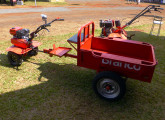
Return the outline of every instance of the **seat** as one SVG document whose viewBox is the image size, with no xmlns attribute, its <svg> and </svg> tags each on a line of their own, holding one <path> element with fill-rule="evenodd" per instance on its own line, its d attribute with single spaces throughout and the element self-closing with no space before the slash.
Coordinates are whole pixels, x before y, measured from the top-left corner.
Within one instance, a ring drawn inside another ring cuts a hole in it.
<svg viewBox="0 0 165 120">
<path fill-rule="evenodd" d="M 67 40 L 69 42 L 77 44 L 78 40 L 77 36 L 78 38 L 78 33 L 76 34 Z M 81 33 L 81 43 L 83 41 L 84 37 L 84 33 Z"/>
</svg>

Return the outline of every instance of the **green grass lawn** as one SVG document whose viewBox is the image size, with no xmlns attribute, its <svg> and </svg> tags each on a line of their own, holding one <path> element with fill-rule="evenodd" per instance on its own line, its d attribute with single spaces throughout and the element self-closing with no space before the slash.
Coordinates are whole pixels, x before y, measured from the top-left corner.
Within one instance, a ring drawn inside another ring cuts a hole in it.
<svg viewBox="0 0 165 120">
<path fill-rule="evenodd" d="M 131 79 L 127 79 L 127 91 L 123 99 L 117 102 L 111 102 L 105 101 L 99 98 L 94 92 L 92 88 L 92 80 L 96 74 L 95 71 L 83 68 L 77 67 L 76 64 L 76 59 L 61 57 L 63 58 L 53 57 L 49 57 L 49 55 L 42 53 L 40 53 L 36 56 L 26 59 L 22 65 L 18 69 L 14 68 L 8 63 L 5 49 L 12 44 L 8 41 L 0 41 L 0 120 L 70 120 L 138 120 L 164 120 L 165 116 L 165 44 L 165 30 L 163 29 L 161 33 L 160 37 L 150 36 L 148 35 L 151 25 L 144 25 L 142 26 L 138 26 L 127 28 L 128 34 L 134 33 L 137 35 L 132 39 L 150 43 L 155 47 L 155 51 L 156 57 L 159 63 L 156 67 L 152 81 L 152 83 L 146 83 Z M 70 34 L 54 36 L 49 36 L 42 40 L 41 50 L 45 48 L 51 48 L 52 44 L 56 43 L 56 46 L 70 47 L 66 40 L 73 35 L 72 33 Z M 99 35 L 100 30 L 96 30 L 96 35 Z M 134 31 L 135 28 L 141 31 Z M 71 52 L 75 54 L 75 51 Z"/>
</svg>

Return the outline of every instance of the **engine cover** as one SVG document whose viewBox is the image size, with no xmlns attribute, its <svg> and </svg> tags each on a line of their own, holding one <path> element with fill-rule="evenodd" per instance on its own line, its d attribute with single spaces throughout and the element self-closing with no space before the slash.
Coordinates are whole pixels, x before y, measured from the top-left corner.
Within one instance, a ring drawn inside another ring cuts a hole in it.
<svg viewBox="0 0 165 120">
<path fill-rule="evenodd" d="M 12 38 L 11 41 L 11 43 L 15 46 L 22 48 L 28 48 L 29 46 L 28 41 L 25 39 Z"/>
<path fill-rule="evenodd" d="M 23 29 L 22 27 L 14 27 L 12 28 L 11 28 L 9 32 L 10 32 L 11 35 L 15 36 L 17 31 Z"/>
</svg>

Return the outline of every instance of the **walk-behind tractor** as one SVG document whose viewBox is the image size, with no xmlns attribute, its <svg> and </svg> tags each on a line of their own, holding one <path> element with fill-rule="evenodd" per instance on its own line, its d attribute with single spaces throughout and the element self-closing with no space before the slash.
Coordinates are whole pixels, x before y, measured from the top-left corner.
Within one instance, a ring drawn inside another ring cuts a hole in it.
<svg viewBox="0 0 165 120">
<path fill-rule="evenodd" d="M 117 100 L 121 99 L 124 95 L 126 91 L 126 78 L 131 78 L 146 82 L 151 82 L 155 67 L 157 63 L 155 58 L 154 49 L 152 45 L 147 43 L 129 40 L 124 40 L 120 38 L 110 37 L 100 38 L 102 37 L 94 37 L 94 31 L 95 27 L 94 22 L 91 21 L 80 28 L 77 34 L 67 40 L 68 43 L 77 51 L 76 55 L 68 53 L 71 51 L 71 48 L 61 47 L 56 47 L 54 43 L 53 49 L 44 49 L 44 52 L 49 54 L 52 58 L 53 55 L 60 57 L 64 56 L 78 59 L 77 60 L 77 66 L 83 67 L 91 69 L 96 70 L 98 73 L 94 79 L 93 83 L 93 87 L 96 93 L 102 98 L 110 100 Z M 77 49 L 76 46 L 72 44 L 77 44 Z"/>
<path fill-rule="evenodd" d="M 14 45 L 12 46 L 8 48 L 7 47 L 8 55 L 7 54 L 8 58 L 8 59 L 11 65 L 15 66 L 19 66 L 21 65 L 23 61 L 23 57 L 27 55 L 32 56 L 37 55 L 38 53 L 38 46 L 42 45 L 41 44 L 41 43 L 37 41 L 33 41 L 34 38 L 37 37 L 37 33 L 38 33 L 42 30 L 44 29 L 48 31 L 50 31 L 46 28 L 49 26 L 51 26 L 51 22 L 52 23 L 55 21 L 62 21 L 65 19 L 55 19 L 52 21 L 48 23 L 47 22 L 47 16 L 45 15 L 41 15 L 43 20 L 44 22 L 45 20 L 45 24 L 39 26 L 35 31 L 31 33 L 30 32 L 29 29 L 24 29 L 21 27 L 14 27 L 10 29 L 10 34 L 13 35 L 13 38 L 11 38 L 11 43 Z M 30 33 L 30 37 L 29 38 L 29 33 Z"/>
<path fill-rule="evenodd" d="M 144 9 L 131 20 L 123 26 L 121 26 L 120 20 L 110 20 L 112 19 L 104 20 L 100 20 L 100 27 L 102 28 L 101 37 L 113 37 L 125 39 L 131 39 L 132 36 L 134 36 L 134 34 L 130 36 L 127 36 L 127 32 L 123 29 L 125 28 L 133 23 L 135 20 L 149 12 L 150 14 L 152 10 L 153 11 L 156 11 L 161 12 L 159 11 L 164 9 L 159 7 L 161 6 L 157 5 L 150 5 L 148 6 Z"/>
</svg>

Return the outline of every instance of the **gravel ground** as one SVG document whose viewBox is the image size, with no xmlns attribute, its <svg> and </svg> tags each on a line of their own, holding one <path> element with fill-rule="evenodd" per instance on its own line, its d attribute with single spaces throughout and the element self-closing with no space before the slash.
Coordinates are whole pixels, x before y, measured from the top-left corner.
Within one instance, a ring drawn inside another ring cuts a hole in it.
<svg viewBox="0 0 165 120">
<path fill-rule="evenodd" d="M 74 8 L 74 10 L 84 10 L 82 11 L 87 10 L 92 10 L 90 11 L 95 10 L 99 10 L 97 11 L 104 10 L 142 10 L 145 8 L 143 7 L 113 7 L 115 8 L 111 7 L 105 7 L 107 8 L 100 7 L 96 7 L 98 8 Z"/>
<path fill-rule="evenodd" d="M 2 9 L 0 10 L 0 14 L 7 13 L 20 13 L 35 12 L 56 12 L 65 11 L 80 10 L 84 10 L 82 11 L 87 10 L 92 10 L 90 11 L 94 10 L 98 11 L 103 10 L 141 10 L 145 8 L 141 7 L 113 7 L 115 8 L 111 7 L 105 7 L 107 8 L 101 7 L 89 8 L 87 7 L 83 8 L 71 7 L 73 8 L 67 7 L 49 7 L 47 8 L 22 8 L 6 9 Z"/>
<path fill-rule="evenodd" d="M 33 12 L 50 12 L 65 11 L 69 11 L 69 9 L 64 7 L 50 7 L 46 8 L 21 8 L 7 9 L 1 9 L 0 11 L 1 15 L 3 13 L 18 13 Z"/>
</svg>

